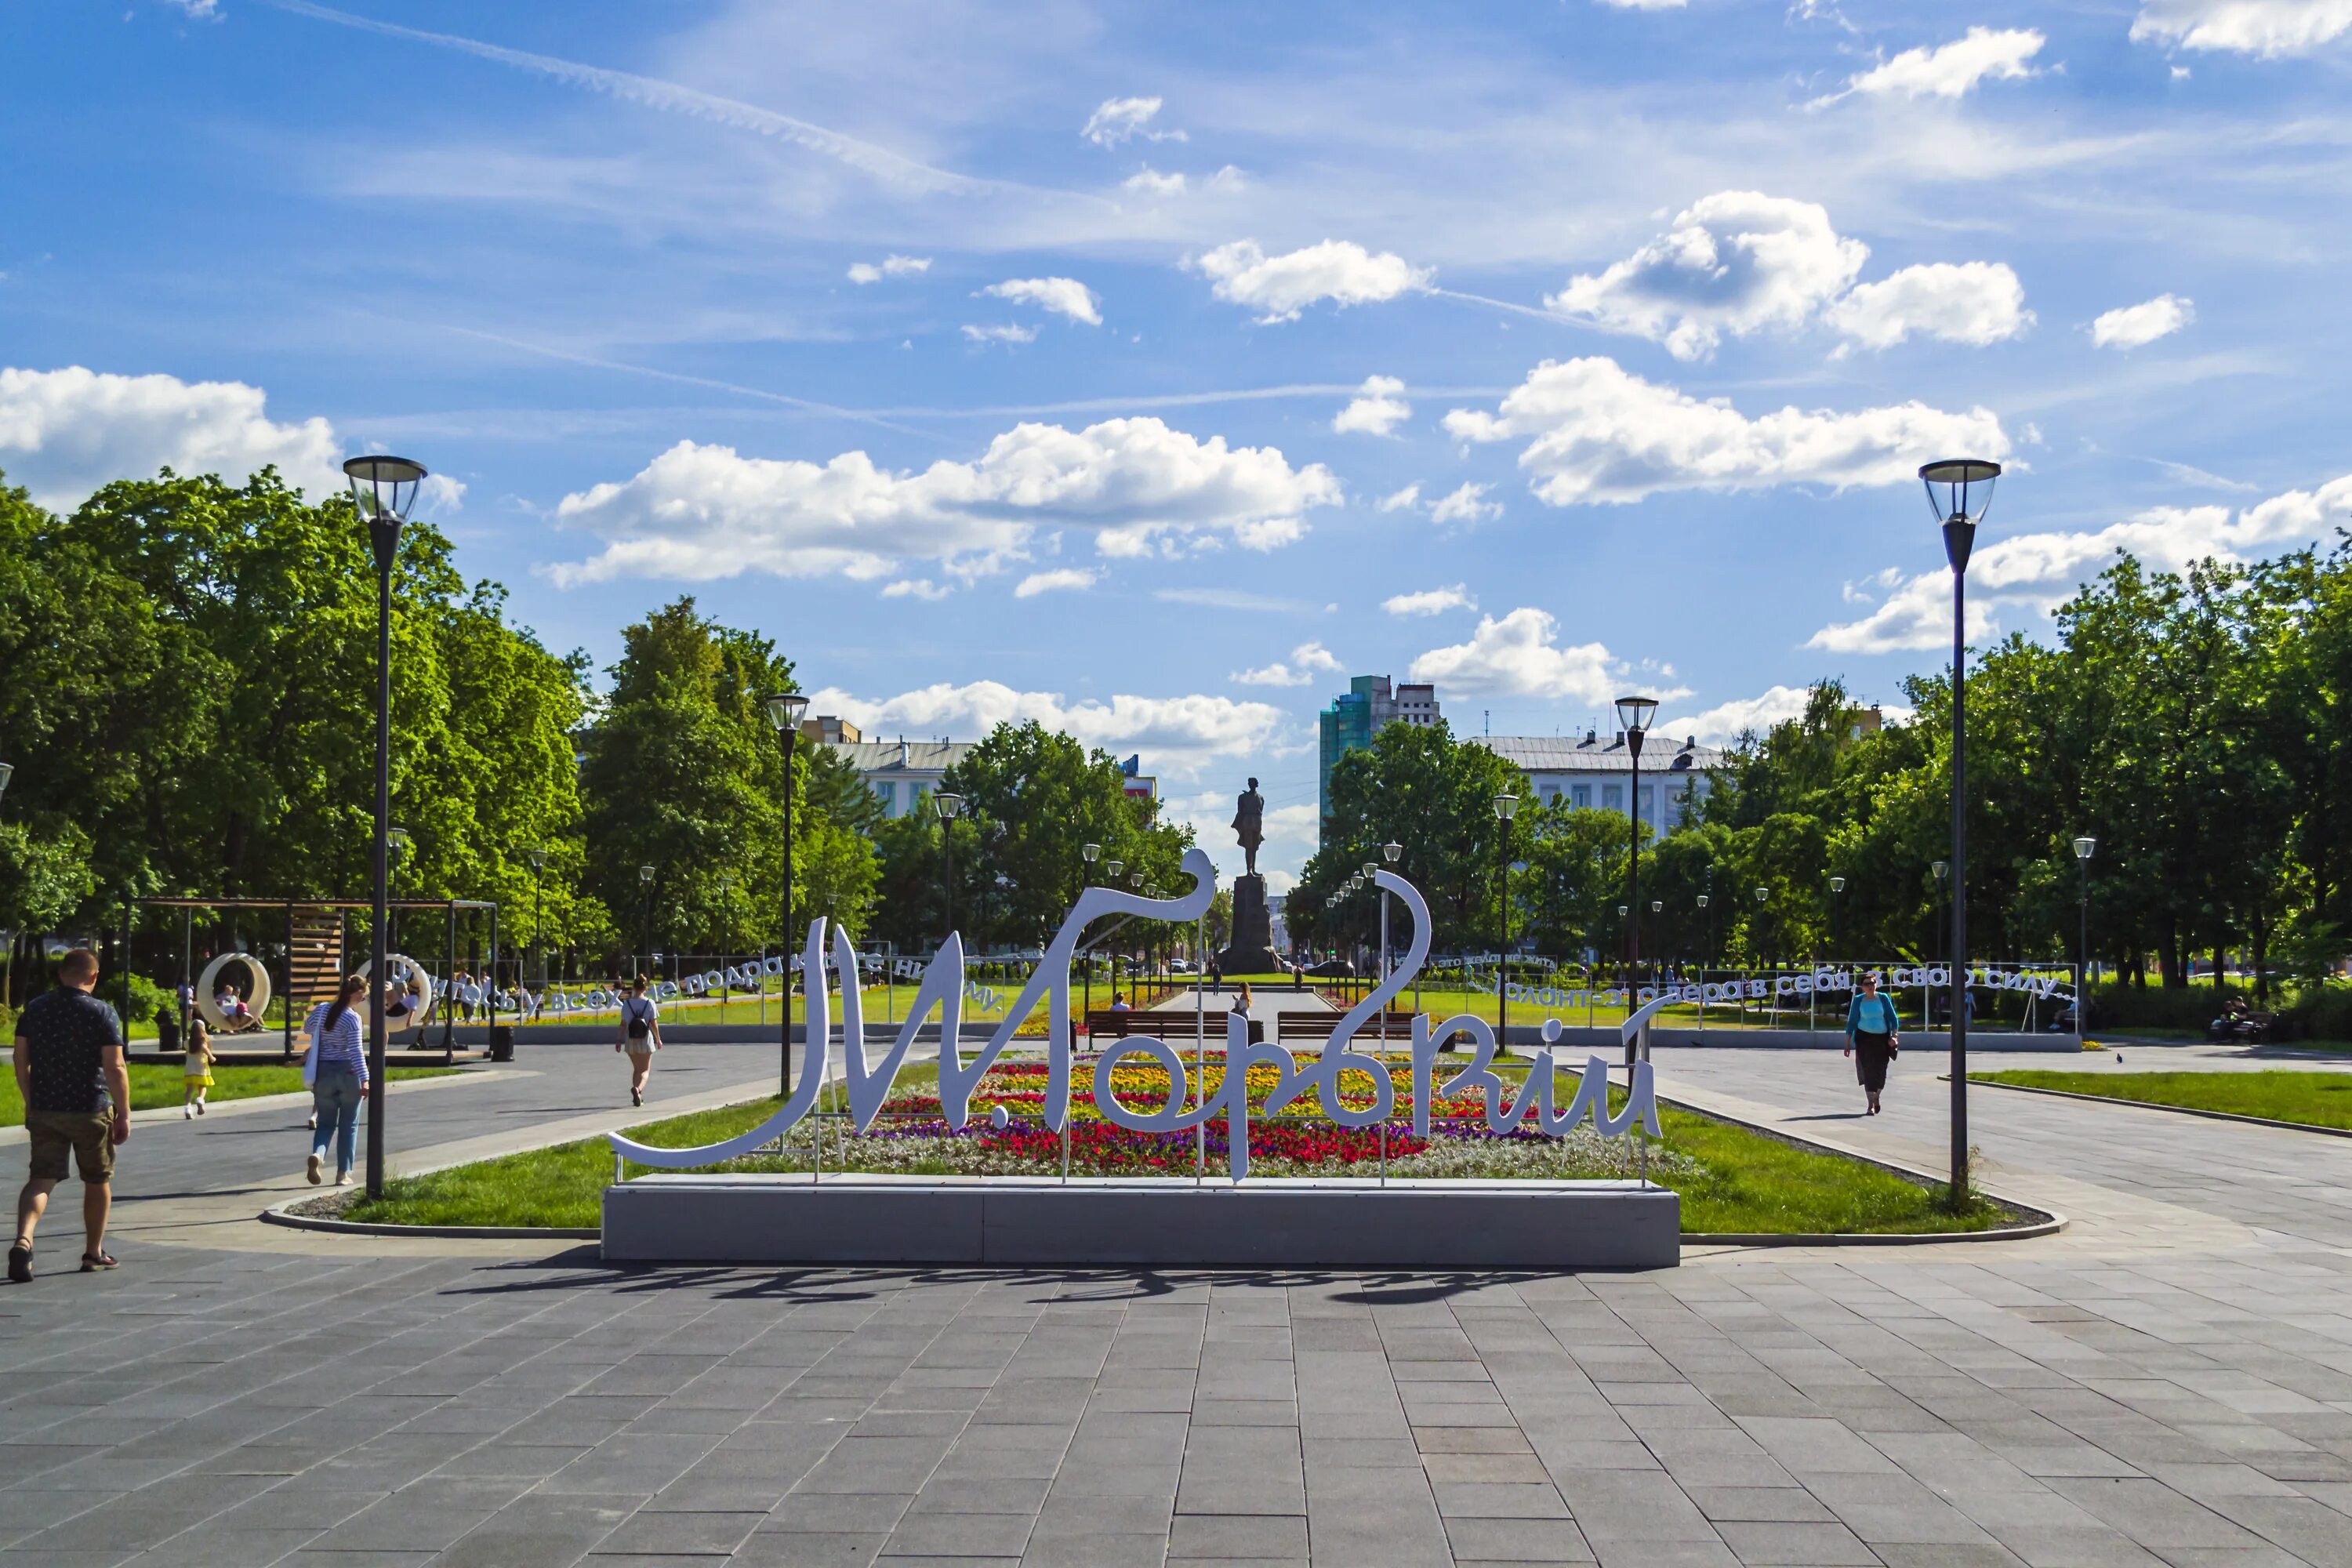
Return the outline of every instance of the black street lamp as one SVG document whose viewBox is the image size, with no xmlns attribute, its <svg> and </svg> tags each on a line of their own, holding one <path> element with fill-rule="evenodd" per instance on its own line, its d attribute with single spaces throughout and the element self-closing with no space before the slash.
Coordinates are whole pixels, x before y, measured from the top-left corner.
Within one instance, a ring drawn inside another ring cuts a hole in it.
<svg viewBox="0 0 2352 1568">
<path fill-rule="evenodd" d="M 782 899 L 785 965 L 780 1008 L 780 1088 L 788 1100 L 791 1092 L 790 952 L 794 944 L 793 929 L 793 841 L 792 820 L 793 765 L 800 729 L 809 700 L 800 693 L 785 692 L 767 695 L 761 701 L 768 718 L 778 735 L 783 756 L 782 816 L 783 864 Z M 815 1049 L 803 1051 L 804 1064 L 814 1058 L 821 1064 L 824 1041 L 809 1042 Z M 822 973 L 803 974 L 803 986 L 824 984 Z"/>
<path fill-rule="evenodd" d="M 1082 1018 L 1090 1016 L 1092 955 L 1089 951 L 1077 955 L 1084 958 L 1086 965 L 1082 981 Z M 1101 845 L 1090 842 L 1081 846 L 1082 860 L 1088 868 L 1082 872 L 1082 887 L 1091 885 L 1092 878 L 1091 867 L 1097 859 L 1101 851 Z"/>
<path fill-rule="evenodd" d="M 943 860 L 943 884 L 947 932 L 951 934 L 955 931 L 952 858 L 952 825 L 964 802 L 960 795 L 950 792 L 935 792 L 931 797 L 940 823 Z"/>
<path fill-rule="evenodd" d="M 2089 863 L 2095 850 L 2096 839 L 2090 837 L 2078 837 L 2073 840 L 2073 848 L 2080 868 L 2080 889 L 2078 969 L 2075 994 L 2076 1032 L 2079 1037 L 2087 1031 L 2088 1021 L 2087 1003 L 2089 984 L 2088 966 L 2087 924 L 2089 903 L 2087 875 Z"/>
<path fill-rule="evenodd" d="M 6 1003 L 13 998 L 13 964 L 17 933 L 12 929 L 8 931 L 5 951 L 0 951 L 0 1003 Z M 0 797 L 4 797 L 14 769 L 11 763 L 0 761 Z M 183 1027 L 184 1033 L 185 1020 L 184 1016 Z"/>
<path fill-rule="evenodd" d="M 1508 957 L 1510 940 L 1510 899 L 1509 874 L 1512 824 L 1519 800 L 1515 794 L 1504 793 L 1493 796 L 1494 813 L 1502 825 L 1498 840 L 1498 859 L 1500 937 L 1498 964 L 1498 1054 L 1508 1055 L 1507 1023 Z"/>
<path fill-rule="evenodd" d="M 1967 1079 L 1966 743 L 1965 574 L 1977 529 L 1988 509 L 2002 466 L 1990 460 L 1961 458 L 1927 463 L 1918 472 L 1939 524 L 1953 577 L 1953 647 L 1951 708 L 1951 942 L 1950 1005 L 1951 1160 L 1950 1198 L 1955 1207 L 1965 1201 L 1968 1173 Z"/>
<path fill-rule="evenodd" d="M 647 862 L 637 868 L 642 887 L 641 908 L 641 935 L 640 974 L 651 968 L 651 899 L 656 867 Z"/>
<path fill-rule="evenodd" d="M 538 949 L 540 987 L 543 995 L 548 984 L 548 963 L 543 934 L 543 920 L 544 910 L 542 877 L 549 857 L 545 849 L 534 848 L 528 852 L 527 858 L 533 870 L 534 898 L 534 947 Z"/>
<path fill-rule="evenodd" d="M 1769 903 L 1769 890 L 1768 886 L 1759 885 L 1754 890 L 1755 898 L 1759 909 L 1757 925 L 1758 935 L 1757 945 L 1758 950 L 1757 957 L 1762 960 L 1767 934 L 1765 929 L 1766 912 L 1763 907 Z M 1768 962 L 1765 965 L 1769 976 L 1772 967 Z M 1777 1012 L 1777 992 L 1773 1006 Z"/>
<path fill-rule="evenodd" d="M 1828 880 L 1832 896 L 1831 904 L 1831 929 L 1832 952 L 1830 956 L 1832 963 L 1836 962 L 1841 941 L 1839 915 L 1839 897 L 1843 892 L 1847 879 L 1842 876 L 1832 876 Z"/>
<path fill-rule="evenodd" d="M 1629 795 L 1629 905 L 1637 911 L 1640 906 L 1639 891 L 1640 760 L 1648 726 L 1659 704 L 1656 700 L 1642 697 L 1619 698 L 1614 705 L 1621 730 L 1624 734 L 1632 763 L 1632 781 Z M 1637 914 L 1628 926 L 1629 984 L 1637 984 L 1640 957 L 1640 932 Z"/>
<path fill-rule="evenodd" d="M 375 803 L 373 852 L 373 918 L 371 930 L 369 1085 L 366 1194 L 379 1200 L 383 1189 L 386 1028 L 383 989 L 389 953 L 390 818 L 389 802 L 392 581 L 402 530 L 427 469 L 420 464 L 387 454 L 348 458 L 342 466 L 356 510 L 368 530 L 378 582 Z"/>
</svg>

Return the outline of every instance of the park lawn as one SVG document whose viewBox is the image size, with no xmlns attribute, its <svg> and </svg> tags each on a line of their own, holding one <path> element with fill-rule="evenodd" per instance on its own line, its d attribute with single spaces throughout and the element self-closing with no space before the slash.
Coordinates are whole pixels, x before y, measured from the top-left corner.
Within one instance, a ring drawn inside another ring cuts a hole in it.
<svg viewBox="0 0 2352 1568">
<path fill-rule="evenodd" d="M 2010 1218 L 2002 1209 L 1980 1202 L 1958 1215 L 1942 1211 L 1932 1190 L 1860 1161 L 1793 1144 L 1689 1111 L 1661 1106 L 1664 1145 L 1697 1163 L 1699 1173 L 1669 1182 L 1682 1195 L 1685 1233 L 1809 1234 L 1813 1233 L 1944 1234 L 1987 1229 Z M 599 1137 L 461 1166 L 417 1177 L 394 1176 L 381 1202 L 355 1201 L 341 1217 L 376 1223 L 593 1229 L 600 1224 L 602 1191 L 614 1176 L 610 1144 Z M 773 1114 L 782 1101 L 772 1098 L 646 1123 L 629 1131 L 639 1142 L 681 1148 L 740 1133 Z M 731 1169 L 778 1172 L 809 1169 L 806 1154 L 739 1161 Z M 909 1066 L 899 1080 L 903 1088 L 917 1088 L 936 1072 Z M 837 1087 L 829 1102 L 838 1109 L 843 1098 Z"/>
<path fill-rule="evenodd" d="M 301 1071 L 298 1066 L 214 1067 L 214 1084 L 206 1096 L 209 1103 L 302 1090 Z M 133 1112 L 179 1107 L 184 1101 L 183 1071 L 177 1064 L 132 1063 L 129 1067 Z M 18 1126 L 24 1123 L 24 1108 L 13 1073 L 0 1079 L 0 1126 Z M 447 1076 L 461 1069 L 447 1068 L 396 1068 L 388 1069 L 390 1081 Z"/>
<path fill-rule="evenodd" d="M 1973 1080 L 2057 1090 L 2139 1103 L 2179 1107 L 2352 1131 L 2352 1073 L 2331 1071 L 2266 1070 L 2244 1072 L 2195 1071 L 2116 1073 L 2021 1069 L 1970 1076 Z"/>
</svg>

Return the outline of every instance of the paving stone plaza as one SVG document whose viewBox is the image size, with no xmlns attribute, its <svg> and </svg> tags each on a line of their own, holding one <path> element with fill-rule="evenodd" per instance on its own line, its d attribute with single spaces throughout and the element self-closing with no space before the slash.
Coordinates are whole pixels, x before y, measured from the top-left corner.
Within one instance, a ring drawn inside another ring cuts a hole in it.
<svg viewBox="0 0 2352 1568">
<path fill-rule="evenodd" d="M 299 1189 L 300 1103 L 227 1104 L 199 1123 L 147 1115 L 122 1156 L 115 1275 L 71 1274 L 70 1238 L 47 1245 L 36 1283 L 0 1293 L 0 1563 L 54 1565 L 797 1564 L 1607 1563 L 2177 1565 L 2352 1563 L 2352 1141 L 1983 1089 L 1974 1102 L 1990 1187 L 2067 1215 L 2064 1232 L 2035 1241 L 1688 1251 L 1677 1270 L 1574 1277 L 607 1268 L 583 1243 L 377 1240 L 264 1227 L 253 1214 Z M 1833 1052 L 1660 1052 L 1666 1094 L 1929 1167 L 1941 1159 L 1945 1086 L 1906 1058 L 1884 1116 L 1864 1123 Z M 499 1077 L 396 1089 L 387 1130 L 417 1165 L 629 1124 L 609 1050 L 528 1045 Z M 686 1046 L 663 1054 L 648 1107 L 669 1111 L 739 1098 L 771 1080 L 773 1057 L 753 1047 Z M 2278 1065 L 2183 1047 L 2131 1051 L 2133 1068 Z"/>
</svg>

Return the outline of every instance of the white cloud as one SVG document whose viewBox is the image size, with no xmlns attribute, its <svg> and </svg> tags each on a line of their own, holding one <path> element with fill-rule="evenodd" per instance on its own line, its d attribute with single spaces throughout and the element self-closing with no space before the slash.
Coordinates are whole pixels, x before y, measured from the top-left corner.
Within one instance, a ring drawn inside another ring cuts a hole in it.
<svg viewBox="0 0 2352 1568">
<path fill-rule="evenodd" d="M 112 479 L 150 478 L 166 465 L 181 475 L 216 474 L 236 484 L 269 464 L 315 501 L 342 490 L 341 445 L 328 420 L 316 416 L 292 425 L 268 419 L 263 389 L 236 382 L 184 382 L 168 374 L 121 375 L 74 366 L 53 371 L 0 368 L 0 469 L 44 507 L 66 510 Z"/>
<path fill-rule="evenodd" d="M 1186 141 L 1186 133 L 1181 130 L 1153 131 L 1147 128 L 1163 106 L 1161 97 L 1113 98 L 1103 101 L 1089 117 L 1080 134 L 1098 146 L 1112 147 L 1139 135 L 1151 141 Z"/>
<path fill-rule="evenodd" d="M 898 277 L 922 274 L 932 265 L 931 258 L 890 255 L 878 264 L 864 262 L 853 263 L 847 270 L 847 277 L 855 283 L 864 285 L 877 282 L 887 277 Z"/>
<path fill-rule="evenodd" d="M 1654 734 L 1670 737 L 1694 736 L 1704 744 L 1725 744 L 1749 731 L 1763 733 L 1778 723 L 1801 715 L 1811 694 L 1808 688 L 1776 685 L 1756 697 L 1728 701 L 1710 709 L 1657 723 L 1653 727 Z"/>
<path fill-rule="evenodd" d="M 419 487 L 416 509 L 421 515 L 453 513 L 462 510 L 463 500 L 468 487 L 463 482 L 445 474 L 429 474 Z"/>
<path fill-rule="evenodd" d="M 1259 668 L 1233 673 L 1229 678 L 1236 683 L 1247 685 L 1293 687 L 1309 685 L 1318 673 L 1335 673 L 1341 669 L 1341 663 L 1318 642 L 1309 642 L 1295 648 L 1286 662 L 1278 661 Z"/>
<path fill-rule="evenodd" d="M 1413 659 L 1409 674 L 1413 680 L 1439 683 L 1450 693 L 1572 699 L 1597 703 L 1612 700 L 1625 668 L 1599 642 L 1562 647 L 1558 642 L 1559 625 L 1550 614 L 1534 607 L 1519 607 L 1499 619 L 1483 616 L 1469 642 L 1431 649 Z"/>
<path fill-rule="evenodd" d="M 1227 243 L 1200 258 L 1194 265 L 1213 280 L 1214 297 L 1262 311 L 1257 320 L 1266 323 L 1296 320 L 1306 307 L 1328 298 L 1340 307 L 1387 300 L 1428 285 L 1434 271 L 1415 268 L 1394 253 L 1373 254 L 1353 242 L 1328 240 L 1270 258 L 1253 239 Z"/>
<path fill-rule="evenodd" d="M 928 579 L 903 579 L 889 583 L 881 591 L 880 596 L 886 598 L 914 597 L 928 601 L 936 601 L 946 597 L 950 590 Z"/>
<path fill-rule="evenodd" d="M 1284 713 L 1271 704 L 1199 694 L 1163 698 L 1126 695 L 1073 702 L 1056 691 L 1020 691 L 996 681 L 982 680 L 961 686 L 941 683 L 884 699 L 864 699 L 834 688 L 812 693 L 812 711 L 846 716 L 871 736 L 921 735 L 978 741 L 1002 723 L 1035 721 L 1049 730 L 1068 733 L 1086 744 L 1121 753 L 1142 752 L 1149 771 L 1189 776 L 1221 758 L 1265 755 L 1284 742 Z"/>
<path fill-rule="evenodd" d="M 987 296 L 1034 303 L 1045 310 L 1087 324 L 1100 325 L 1102 321 L 1096 293 L 1077 279 L 1061 277 L 1009 279 L 980 290 Z"/>
<path fill-rule="evenodd" d="M 2014 271 L 2004 263 L 1922 264 L 1902 268 L 1881 281 L 1860 284 L 1827 308 L 1826 320 L 1831 327 L 1872 350 L 1896 345 L 1914 333 L 1977 347 L 2021 335 L 2034 321 L 2033 312 L 2024 308 L 2022 287 Z"/>
<path fill-rule="evenodd" d="M 1457 584 L 1453 585 L 1397 595 L 1383 601 L 1382 607 L 1389 615 L 1396 616 L 1428 616 L 1456 609 L 1476 609 L 1476 600 L 1466 591 L 1466 584 Z"/>
<path fill-rule="evenodd" d="M 1432 504 L 1430 514 L 1433 521 L 1443 524 L 1455 522 L 1475 522 L 1500 516 L 1503 509 L 1500 503 L 1483 500 L 1490 486 L 1473 482 L 1465 482 L 1454 490 Z"/>
<path fill-rule="evenodd" d="M 1062 568 L 1030 574 L 1014 589 L 1013 596 L 1017 599 L 1025 599 L 1045 593 L 1060 591 L 1081 591 L 1091 588 L 1098 580 L 1100 574 L 1093 569 Z"/>
<path fill-rule="evenodd" d="M 1836 234 L 1822 205 L 1748 191 L 1723 191 L 1705 197 L 1674 218 L 1672 230 L 1598 275 L 1577 275 L 1560 293 L 1546 297 L 1549 309 L 1603 329 L 1659 341 L 1677 358 L 1696 359 L 1712 352 L 1724 335 L 1741 336 L 1768 329 L 1795 330 L 1853 284 L 1869 253 L 1864 244 Z"/>
<path fill-rule="evenodd" d="M 2144 0 L 2129 33 L 2133 41 L 2149 41 L 2202 50 L 2225 50 L 2271 58 L 2312 51 L 2352 28 L 2352 0 Z"/>
<path fill-rule="evenodd" d="M 2128 350 L 2146 345 L 2182 329 L 2195 320 L 2193 302 L 2188 298 L 2167 293 L 2136 305 L 2119 308 L 2103 313 L 2091 324 L 2094 346 Z"/>
<path fill-rule="evenodd" d="M 1958 99 L 1986 79 L 2019 79 L 2038 74 L 2028 63 L 2047 41 L 2038 30 L 1970 27 L 1962 38 L 1936 47 L 1915 47 L 1849 79 L 1845 92 L 1814 101 L 1817 107 L 1850 93 Z"/>
<path fill-rule="evenodd" d="M 1913 482 L 1922 450 L 1963 451 L 1998 460 L 2011 447 L 1996 416 L 1981 406 L 1953 414 L 1916 402 L 1845 413 L 1788 406 L 1750 418 L 1724 399 L 1703 401 L 1633 375 L 1609 358 L 1544 362 L 1503 400 L 1496 414 L 1456 409 L 1444 417 L 1445 429 L 1465 442 L 1527 441 L 1518 461 L 1537 496 L 1552 505 L 1637 501 L 1654 493 L 1685 489 L 1738 490 L 1802 483 L 1847 488 Z"/>
<path fill-rule="evenodd" d="M 940 461 L 919 472 L 893 473 L 856 450 L 824 463 L 747 458 L 728 447 L 681 441 L 628 479 L 566 496 L 556 510 L 559 522 L 593 533 L 606 547 L 587 561 L 552 568 L 563 585 L 646 574 L 701 582 L 760 571 L 787 577 L 887 577 L 904 562 L 936 563 L 955 575 L 975 576 L 1023 557 L 1037 527 L 1092 530 L 1104 554 L 1114 553 L 1109 541 L 1227 534 L 1251 543 L 1298 529 L 1302 512 L 1341 500 L 1340 484 L 1321 464 L 1293 468 L 1276 447 L 1229 447 L 1221 436 L 1202 440 L 1150 417 L 1108 420 L 1075 432 L 1055 425 L 1024 423 L 994 438 L 976 462 Z"/>
<path fill-rule="evenodd" d="M 1146 167 L 1122 181 L 1122 188 L 1149 195 L 1167 196 L 1183 194 L 1187 185 L 1187 176 L 1181 173 L 1160 173 Z"/>
<path fill-rule="evenodd" d="M 1391 512 L 1415 508 L 1420 505 L 1421 487 L 1417 482 L 1407 486 L 1379 500 L 1375 505 L 1381 512 Z"/>
<path fill-rule="evenodd" d="M 2309 491 L 2289 491 L 2232 514 L 2227 505 L 2154 509 L 2095 531 L 2021 533 L 1976 549 L 1969 570 L 1969 636 L 1979 641 L 1994 631 L 1997 608 L 2019 609 L 2039 618 L 2126 550 L 2156 570 L 2178 571 L 2204 557 L 2246 560 L 2265 548 L 2313 540 L 2345 523 L 2352 509 L 2352 475 Z M 1940 568 L 1911 576 L 1866 618 L 1822 627 L 1807 645 L 1845 654 L 1948 647 L 1951 632 L 1949 572 Z"/>
<path fill-rule="evenodd" d="M 1367 433 L 1386 437 L 1411 415 L 1411 405 L 1401 397 L 1406 384 L 1398 377 L 1369 375 L 1355 397 L 1335 417 L 1331 426 L 1335 433 Z"/>
<path fill-rule="evenodd" d="M 1000 342 L 1019 344 L 1034 342 L 1037 335 L 1036 329 L 1015 323 L 991 325 L 977 325 L 966 323 L 961 329 L 967 339 L 976 343 Z"/>
<path fill-rule="evenodd" d="M 194 20 L 217 21 L 221 19 L 221 13 L 218 8 L 218 0 L 166 0 Z"/>
<path fill-rule="evenodd" d="M 1688 0 L 1599 0 L 1599 3 L 1610 7 L 1623 10 L 1661 10 L 1685 8 Z"/>
</svg>

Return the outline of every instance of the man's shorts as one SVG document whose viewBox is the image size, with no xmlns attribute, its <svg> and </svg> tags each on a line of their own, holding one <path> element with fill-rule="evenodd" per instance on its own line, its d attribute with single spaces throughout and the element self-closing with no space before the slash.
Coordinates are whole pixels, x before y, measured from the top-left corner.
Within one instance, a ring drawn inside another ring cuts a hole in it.
<svg viewBox="0 0 2352 1568">
<path fill-rule="evenodd" d="M 86 1113 L 26 1110 L 26 1121 L 30 1145 L 30 1176 L 32 1180 L 64 1181 L 68 1173 L 68 1152 L 84 1184 L 110 1182 L 114 1163 L 110 1110 Z"/>
</svg>

